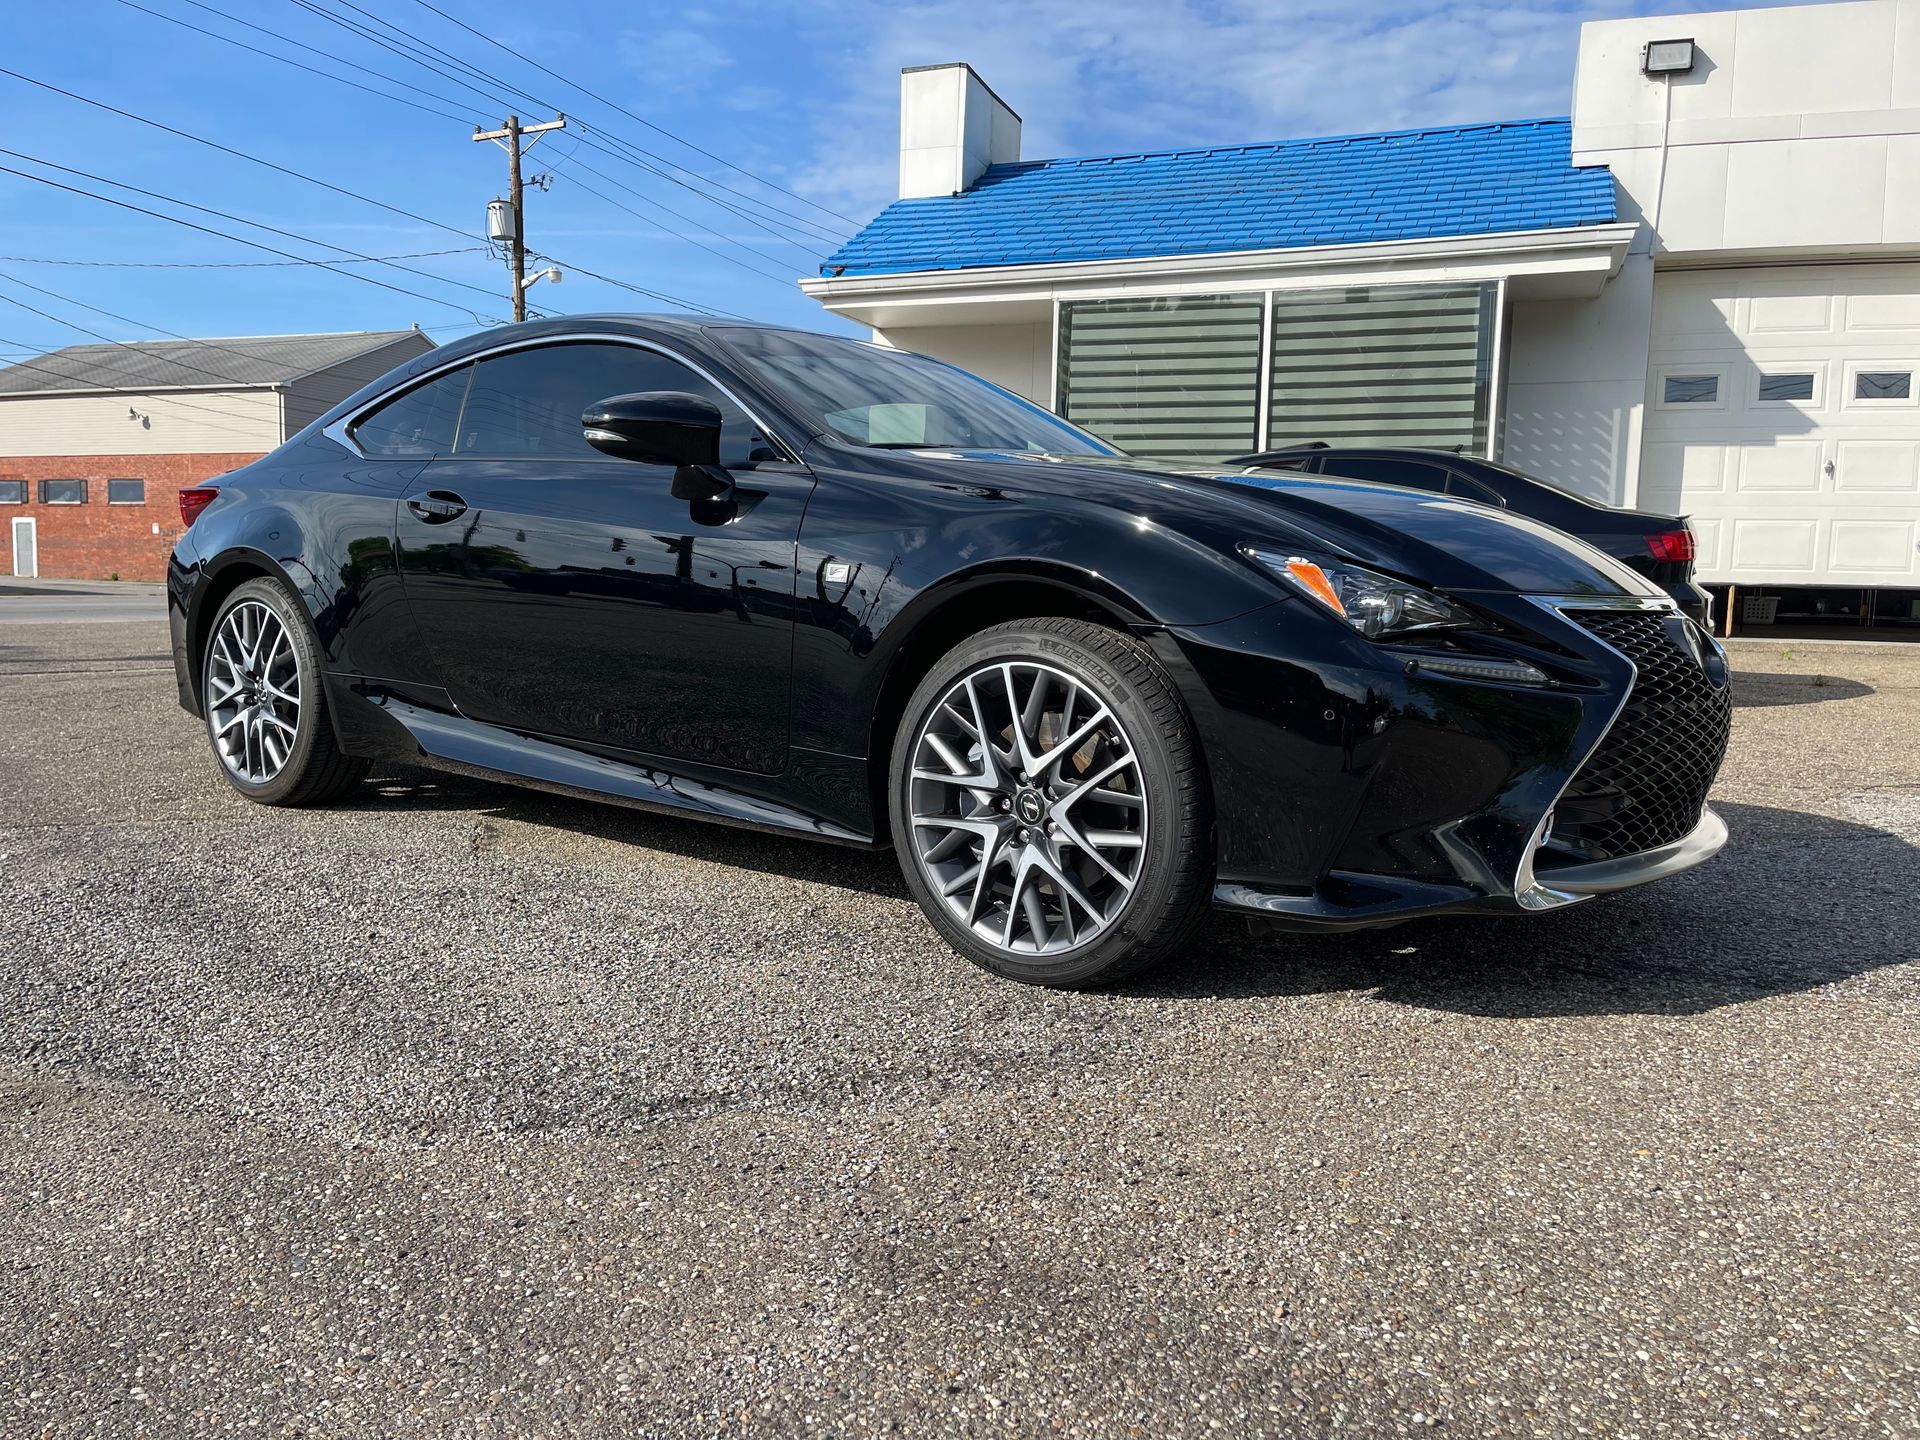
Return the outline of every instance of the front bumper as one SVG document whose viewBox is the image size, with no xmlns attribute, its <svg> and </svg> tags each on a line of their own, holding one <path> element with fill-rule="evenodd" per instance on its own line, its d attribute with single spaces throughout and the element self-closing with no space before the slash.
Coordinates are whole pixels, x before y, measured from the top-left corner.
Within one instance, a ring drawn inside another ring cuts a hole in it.
<svg viewBox="0 0 1920 1440">
<path fill-rule="evenodd" d="M 1674 584 L 1669 584 L 1662 586 L 1673 599 L 1681 612 L 1711 633 L 1715 629 L 1714 610 L 1714 598 L 1710 592 L 1690 580 Z"/>
<path fill-rule="evenodd" d="M 1217 906 L 1291 928 L 1349 930 L 1429 915 L 1539 913 L 1684 871 L 1707 860 L 1725 844 L 1726 828 L 1704 805 L 1705 781 L 1692 794 L 1690 808 L 1665 811 L 1664 835 L 1621 832 L 1596 843 L 1594 826 L 1610 815 L 1641 817 L 1632 790 L 1610 801 L 1593 778 L 1645 733 L 1640 664 L 1608 638 L 1620 622 L 1675 648 L 1641 656 L 1650 676 L 1669 674 L 1678 656 L 1725 702 L 1724 658 L 1712 641 L 1657 600 L 1475 596 L 1480 608 L 1497 613 L 1502 638 L 1485 641 L 1549 670 L 1553 684 L 1530 686 L 1449 677 L 1286 606 L 1165 638 L 1161 652 L 1187 694 L 1202 736 L 1216 799 Z M 1709 739 L 1694 747 L 1717 768 L 1719 753 Z M 1705 734 L 1686 726 L 1668 726 L 1669 737 Z M 1647 697 L 1667 681 L 1648 679 Z"/>
<path fill-rule="evenodd" d="M 1308 895 L 1269 891 L 1241 883 L 1219 883 L 1214 890 L 1215 907 L 1267 921 L 1280 928 L 1333 932 L 1369 928 L 1421 918 L 1451 914 L 1516 915 L 1562 908 L 1608 893 L 1682 873 L 1703 863 L 1723 849 L 1729 835 L 1724 820 L 1709 807 L 1691 833 L 1672 844 L 1636 855 L 1540 870 L 1524 869 L 1512 895 L 1488 895 L 1469 885 L 1442 885 L 1386 876 L 1332 872 Z"/>
</svg>

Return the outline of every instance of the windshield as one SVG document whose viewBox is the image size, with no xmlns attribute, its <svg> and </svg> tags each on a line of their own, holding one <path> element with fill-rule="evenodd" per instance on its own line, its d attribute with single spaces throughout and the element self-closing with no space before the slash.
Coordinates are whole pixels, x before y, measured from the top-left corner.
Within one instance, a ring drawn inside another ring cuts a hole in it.
<svg viewBox="0 0 1920 1440">
<path fill-rule="evenodd" d="M 856 340 L 807 333 L 728 328 L 717 332 L 760 377 L 819 427 L 851 443 L 886 448 L 962 448 L 1073 455 L 1116 455 L 1124 453 L 1042 408 L 965 371 L 930 358 Z"/>
</svg>

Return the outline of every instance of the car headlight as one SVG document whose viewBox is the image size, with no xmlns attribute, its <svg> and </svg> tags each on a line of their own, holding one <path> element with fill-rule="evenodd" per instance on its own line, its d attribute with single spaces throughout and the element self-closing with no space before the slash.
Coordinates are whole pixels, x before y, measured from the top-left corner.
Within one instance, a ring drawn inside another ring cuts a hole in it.
<svg viewBox="0 0 1920 1440">
<path fill-rule="evenodd" d="M 1243 553 L 1315 602 L 1325 607 L 1369 639 L 1391 638 L 1419 632 L 1466 627 L 1479 624 L 1471 612 L 1445 598 L 1411 584 L 1351 564 L 1244 546 Z"/>
</svg>

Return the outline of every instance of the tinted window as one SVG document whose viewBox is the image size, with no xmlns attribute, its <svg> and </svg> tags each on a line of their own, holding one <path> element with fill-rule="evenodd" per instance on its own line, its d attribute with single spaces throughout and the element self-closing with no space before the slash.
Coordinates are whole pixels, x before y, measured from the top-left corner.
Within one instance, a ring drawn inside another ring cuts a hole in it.
<svg viewBox="0 0 1920 1440">
<path fill-rule="evenodd" d="M 1452 471 L 1447 479 L 1447 493 L 1455 496 L 1505 508 L 1506 500 L 1491 488 Z"/>
<path fill-rule="evenodd" d="M 87 497 L 87 483 L 85 479 L 44 479 L 39 482 L 41 504 L 85 504 Z"/>
<path fill-rule="evenodd" d="M 1447 471 L 1439 465 L 1386 457 L 1348 456 L 1331 453 L 1320 456 L 1322 473 L 1330 476 L 1377 482 L 1442 493 L 1446 490 Z"/>
<path fill-rule="evenodd" d="M 1112 446 L 1030 402 L 965 371 L 930 358 L 861 341 L 797 332 L 729 329 L 720 333 L 770 389 L 843 440 L 872 446 L 985 448 L 1020 452 L 1081 455 L 1118 453 Z"/>
<path fill-rule="evenodd" d="M 0 480 L 0 504 L 25 504 L 27 497 L 27 482 L 23 479 L 14 479 L 10 480 Z"/>
<path fill-rule="evenodd" d="M 1665 404 L 1713 403 L 1717 401 L 1718 376 L 1714 375 L 1698 375 L 1678 376 L 1668 376 L 1664 381 L 1663 396 Z"/>
<path fill-rule="evenodd" d="M 110 504 L 143 504 L 145 500 L 145 483 L 143 479 L 109 479 L 107 483 L 108 489 L 108 500 Z"/>
<path fill-rule="evenodd" d="M 462 367 L 405 393 L 356 423 L 351 433 L 366 454 L 391 457 L 423 457 L 450 451 L 471 368 Z"/>
<path fill-rule="evenodd" d="M 1761 402 L 1780 402 L 1812 399 L 1813 394 L 1814 376 L 1810 372 L 1763 374 L 1759 380 L 1757 400 Z"/>
<path fill-rule="evenodd" d="M 776 453 L 737 406 L 686 365 L 656 352 L 621 344 L 575 343 L 518 351 L 478 362 L 461 420 L 454 454 L 579 459 L 600 455 L 584 440 L 580 416 L 590 405 L 615 395 L 654 391 L 686 392 L 712 401 L 722 413 L 721 464 L 735 465 L 776 458 Z"/>
<path fill-rule="evenodd" d="M 1904 371 L 1871 372 L 1863 370 L 1856 375 L 1856 399 L 1909 399 L 1911 394 L 1911 373 Z"/>
</svg>

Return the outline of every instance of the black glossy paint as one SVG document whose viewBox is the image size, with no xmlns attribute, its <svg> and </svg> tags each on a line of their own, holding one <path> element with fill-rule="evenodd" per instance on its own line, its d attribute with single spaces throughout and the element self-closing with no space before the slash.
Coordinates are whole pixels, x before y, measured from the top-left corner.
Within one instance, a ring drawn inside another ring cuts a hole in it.
<svg viewBox="0 0 1920 1440">
<path fill-rule="evenodd" d="M 1342 445 L 1333 447 L 1300 447 L 1235 458 L 1229 465 L 1251 465 L 1259 475 L 1288 472 L 1438 490 L 1450 496 L 1495 505 L 1572 535 L 1654 580 L 1694 619 L 1710 627 L 1712 600 L 1694 580 L 1694 563 L 1656 559 L 1647 539 L 1685 527 L 1684 517 L 1598 503 L 1513 468 L 1470 455 L 1408 447 Z"/>
<path fill-rule="evenodd" d="M 1178 684 L 1201 736 L 1216 803 L 1219 877 L 1351 921 L 1429 909 L 1512 909 L 1515 876 L 1541 817 L 1610 722 L 1633 676 L 1630 664 L 1532 595 L 1634 602 L 1660 593 L 1634 570 L 1531 519 L 1445 496 L 1286 475 L 1256 489 L 1210 470 L 1100 457 L 868 448 L 824 433 L 734 356 L 723 335 L 687 320 L 571 316 L 477 335 L 417 358 L 345 402 L 270 456 L 233 474 L 175 550 L 168 587 L 182 703 L 192 709 L 205 626 L 224 591 L 255 573 L 281 575 L 304 600 L 319 636 L 336 730 L 348 751 L 447 766 L 641 805 L 854 843 L 884 843 L 882 784 L 900 706 L 926 667 L 970 629 L 1020 615 L 1076 613 L 1134 632 L 1153 648 Z M 586 336 L 647 343 L 693 363 L 756 417 L 750 457 L 689 486 L 685 469 L 593 454 L 358 456 L 336 428 L 414 381 L 495 349 Z M 1487 630 L 1454 644 L 1532 660 L 1555 680 L 1536 689 L 1441 678 L 1419 668 L 1418 654 L 1368 641 L 1243 556 L 1245 544 L 1357 562 L 1447 593 L 1485 617 Z"/>
</svg>

